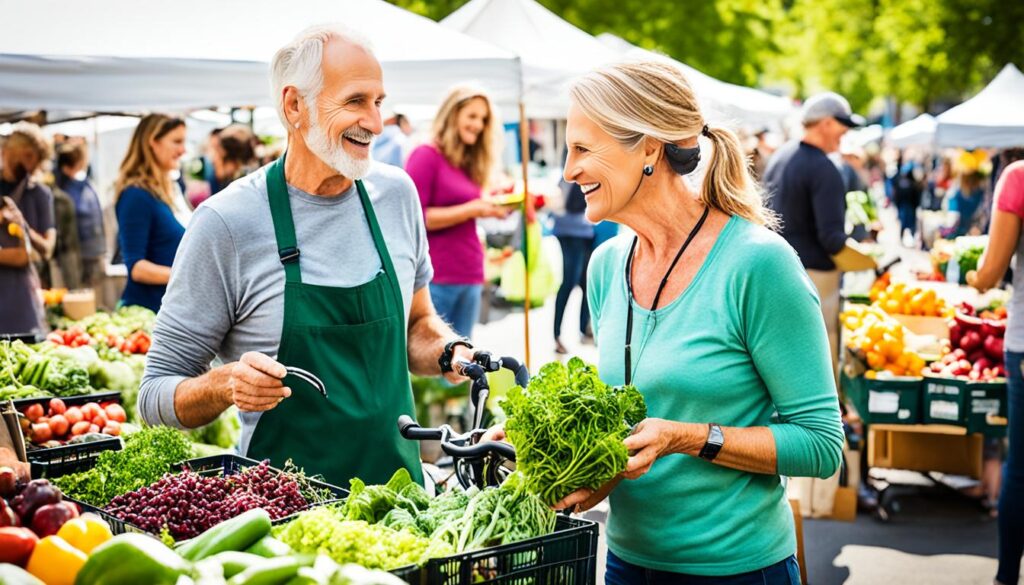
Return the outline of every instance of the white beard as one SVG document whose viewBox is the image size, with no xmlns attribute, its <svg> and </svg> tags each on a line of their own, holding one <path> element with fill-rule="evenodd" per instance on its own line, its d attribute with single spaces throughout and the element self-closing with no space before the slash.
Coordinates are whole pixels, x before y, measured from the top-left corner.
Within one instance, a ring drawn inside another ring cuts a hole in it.
<svg viewBox="0 0 1024 585">
<path fill-rule="evenodd" d="M 364 159 L 355 158 L 345 151 L 343 145 L 333 143 L 317 121 L 312 120 L 308 131 L 305 137 L 307 147 L 326 164 L 348 179 L 359 180 L 364 178 L 368 175 L 373 162 L 371 156 Z"/>
</svg>

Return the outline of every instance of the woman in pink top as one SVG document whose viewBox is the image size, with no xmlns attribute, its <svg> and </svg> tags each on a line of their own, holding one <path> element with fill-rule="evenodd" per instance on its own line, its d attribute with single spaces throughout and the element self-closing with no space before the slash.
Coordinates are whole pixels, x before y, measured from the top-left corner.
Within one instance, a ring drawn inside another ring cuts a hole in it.
<svg viewBox="0 0 1024 585">
<path fill-rule="evenodd" d="M 434 121 L 432 142 L 421 146 L 412 151 L 406 164 L 406 170 L 416 185 L 424 212 L 434 276 L 430 287 L 432 300 L 438 312 L 460 335 L 469 338 L 478 316 L 484 275 L 484 250 L 476 229 L 476 219 L 483 217 L 506 217 L 510 210 L 482 198 L 482 192 L 496 161 L 496 128 L 490 100 L 484 92 L 470 86 L 459 86 L 452 90 L 443 103 Z"/>
<path fill-rule="evenodd" d="M 1020 367 L 1024 361 L 1024 238 L 1022 234 L 1024 222 L 1024 159 L 1024 149 L 1010 149 L 1003 153 L 1005 167 L 998 180 L 995 191 L 995 210 L 992 217 L 988 246 L 979 262 L 977 271 L 971 271 L 966 276 L 967 283 L 982 291 L 997 286 L 1005 274 L 1013 256 L 1017 258 L 1013 273 L 1013 293 L 1008 308 L 1009 316 L 1004 349 L 1007 374 L 1008 426 L 1009 447 L 1004 468 L 998 511 L 999 545 L 999 564 L 995 584 L 1000 585 L 1018 584 L 1021 558 L 1024 553 L 1024 376 Z"/>
</svg>

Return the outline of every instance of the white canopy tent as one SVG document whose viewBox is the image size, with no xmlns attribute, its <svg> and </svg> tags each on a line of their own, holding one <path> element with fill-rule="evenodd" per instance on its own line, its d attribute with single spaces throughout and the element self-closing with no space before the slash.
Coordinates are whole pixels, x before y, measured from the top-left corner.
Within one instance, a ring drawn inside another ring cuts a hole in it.
<svg viewBox="0 0 1024 585">
<path fill-rule="evenodd" d="M 943 147 L 977 148 L 981 147 L 1004 148 L 1024 145 L 1024 75 L 1014 64 L 1007 64 L 997 76 L 980 92 L 974 97 L 938 116 L 937 120 L 936 143 Z"/>
<path fill-rule="evenodd" d="M 399 104 L 437 104 L 450 85 L 472 79 L 487 87 L 501 105 L 517 104 L 521 94 L 519 58 L 492 45 L 445 28 L 432 21 L 379 0 L 294 0 L 286 5 L 268 0 L 177 0 L 172 3 L 149 0 L 0 0 L 0 104 L 0 108 L 28 110 L 83 110 L 105 112 L 160 110 L 179 111 L 217 106 L 271 106 L 268 65 L 275 51 L 301 30 L 313 24 L 342 22 L 369 38 L 383 67 L 389 102 Z"/>
<path fill-rule="evenodd" d="M 560 119 L 565 117 L 568 106 L 567 82 L 576 76 L 613 61 L 619 60 L 620 56 L 586 32 L 576 27 L 533 0 L 472 0 L 440 22 L 443 26 L 492 43 L 519 56 L 522 61 L 524 96 L 527 113 L 531 118 Z"/>
<path fill-rule="evenodd" d="M 792 114 L 795 109 L 790 99 L 753 88 L 724 82 L 708 75 L 690 66 L 659 53 L 638 47 L 610 33 L 603 33 L 597 37 L 601 42 L 614 49 L 627 58 L 642 59 L 654 59 L 674 65 L 680 69 L 693 88 L 708 118 L 716 123 L 747 126 L 753 128 L 761 128 L 771 125 L 781 126 L 785 118 Z"/>
<path fill-rule="evenodd" d="M 937 119 L 930 114 L 924 113 L 909 121 L 895 127 L 887 134 L 887 140 L 891 145 L 901 149 L 916 146 L 928 146 L 934 144 L 937 125 Z"/>
</svg>

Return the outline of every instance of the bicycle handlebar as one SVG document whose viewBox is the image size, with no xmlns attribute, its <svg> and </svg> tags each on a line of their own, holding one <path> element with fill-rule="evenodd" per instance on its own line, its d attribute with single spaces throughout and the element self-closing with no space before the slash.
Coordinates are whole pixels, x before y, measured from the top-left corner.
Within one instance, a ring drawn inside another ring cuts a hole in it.
<svg viewBox="0 0 1024 585">
<path fill-rule="evenodd" d="M 450 443 L 442 443 L 441 447 L 444 452 L 453 457 L 471 459 L 480 458 L 492 453 L 500 456 L 510 461 L 516 461 L 516 455 L 514 447 L 507 443 L 492 441 L 487 441 L 469 446 L 461 446 Z"/>
<path fill-rule="evenodd" d="M 443 435 L 442 429 L 435 429 L 423 428 L 408 415 L 401 415 L 398 420 L 398 426 L 401 436 L 407 439 L 414 440 L 441 440 Z"/>
</svg>

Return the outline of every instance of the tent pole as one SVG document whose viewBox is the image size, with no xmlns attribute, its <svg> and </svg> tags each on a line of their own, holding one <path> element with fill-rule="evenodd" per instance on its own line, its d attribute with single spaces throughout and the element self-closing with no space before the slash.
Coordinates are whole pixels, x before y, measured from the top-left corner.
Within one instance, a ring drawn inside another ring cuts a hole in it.
<svg viewBox="0 0 1024 585">
<path fill-rule="evenodd" d="M 524 102 L 520 100 L 519 107 L 520 153 L 524 197 L 523 201 L 524 227 L 523 248 L 525 284 L 524 317 L 524 332 L 525 342 L 524 355 L 526 367 L 530 369 L 531 360 L 530 343 L 530 328 L 529 319 L 531 298 L 530 293 L 529 252 L 528 224 L 533 214 L 533 201 L 529 195 L 528 182 L 529 136 Z"/>
</svg>

